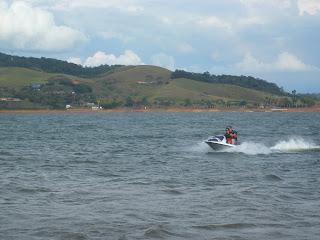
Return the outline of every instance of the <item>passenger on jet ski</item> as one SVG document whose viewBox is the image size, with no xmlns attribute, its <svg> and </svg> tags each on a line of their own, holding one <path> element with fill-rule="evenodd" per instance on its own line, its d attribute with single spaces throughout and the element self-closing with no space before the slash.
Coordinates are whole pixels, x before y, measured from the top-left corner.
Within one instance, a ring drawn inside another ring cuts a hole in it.
<svg viewBox="0 0 320 240">
<path fill-rule="evenodd" d="M 226 132 L 224 136 L 226 137 L 226 143 L 235 145 L 237 140 L 237 132 L 233 130 L 231 126 L 230 126 L 226 128 Z"/>
<path fill-rule="evenodd" d="M 225 135 L 224 135 L 226 139 L 226 143 L 231 144 L 232 144 L 232 138 L 231 134 L 230 129 L 228 126 L 226 129 Z"/>
<path fill-rule="evenodd" d="M 234 144 L 234 146 L 237 142 L 237 132 L 234 130 L 232 130 L 232 144 Z"/>
</svg>

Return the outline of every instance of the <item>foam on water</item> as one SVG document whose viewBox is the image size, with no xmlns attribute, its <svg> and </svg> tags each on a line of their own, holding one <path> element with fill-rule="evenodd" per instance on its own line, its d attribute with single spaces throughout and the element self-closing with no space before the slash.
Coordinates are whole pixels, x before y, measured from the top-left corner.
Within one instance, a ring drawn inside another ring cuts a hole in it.
<svg viewBox="0 0 320 240">
<path fill-rule="evenodd" d="M 186 149 L 187 151 L 196 152 L 200 152 L 204 153 L 208 152 L 211 148 L 204 142 L 200 142 L 190 147 L 187 147 Z"/>
<path fill-rule="evenodd" d="M 266 155 L 271 153 L 272 152 L 271 149 L 263 144 L 251 142 L 245 142 L 233 148 L 227 149 L 223 151 L 228 152 L 235 152 L 242 153 L 250 155 L 255 155 L 262 154 Z"/>
<path fill-rule="evenodd" d="M 320 150 L 320 146 L 316 145 L 316 144 L 309 140 L 307 140 L 301 137 L 293 137 L 286 140 L 281 140 L 277 142 L 274 146 L 269 147 L 262 143 L 248 142 L 244 142 L 237 146 L 233 148 L 227 148 L 219 151 L 219 152 L 242 153 L 250 155 L 267 155 L 269 154 L 282 152 L 283 153 L 302 151 L 305 151 Z M 202 146 L 202 150 L 205 150 L 204 146 Z"/>
<path fill-rule="evenodd" d="M 320 149 L 320 146 L 317 146 L 316 144 L 309 140 L 304 139 L 301 137 L 294 137 L 287 140 L 282 140 L 278 142 L 277 143 L 277 144 L 270 148 L 272 149 L 270 150 L 284 152 L 300 151 L 315 150 Z"/>
</svg>

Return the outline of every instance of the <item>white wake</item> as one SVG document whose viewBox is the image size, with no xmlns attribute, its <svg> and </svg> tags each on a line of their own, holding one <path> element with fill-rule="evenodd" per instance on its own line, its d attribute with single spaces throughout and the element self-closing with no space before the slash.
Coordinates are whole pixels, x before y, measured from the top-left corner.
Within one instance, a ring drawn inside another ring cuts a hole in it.
<svg viewBox="0 0 320 240">
<path fill-rule="evenodd" d="M 292 137 L 286 140 L 281 140 L 277 142 L 274 146 L 266 146 L 266 145 L 262 143 L 248 142 L 244 142 L 237 146 L 233 148 L 229 148 L 221 150 L 219 152 L 242 153 L 250 155 L 266 155 L 274 153 L 285 153 L 305 151 L 309 151 L 320 150 L 320 146 L 315 144 L 312 140 L 307 140 L 301 137 Z"/>
<path fill-rule="evenodd" d="M 262 154 L 266 155 L 272 153 L 271 149 L 263 144 L 251 142 L 245 142 L 233 148 L 223 150 L 221 151 L 228 152 L 235 152 L 242 153 L 250 155 L 255 155 Z"/>
<path fill-rule="evenodd" d="M 271 150 L 275 151 L 284 152 L 300 151 L 315 150 L 320 149 L 320 146 L 316 145 L 312 140 L 307 140 L 300 137 L 294 137 L 296 138 L 291 138 L 285 141 L 286 140 L 279 141 L 275 146 L 271 147 Z"/>
</svg>

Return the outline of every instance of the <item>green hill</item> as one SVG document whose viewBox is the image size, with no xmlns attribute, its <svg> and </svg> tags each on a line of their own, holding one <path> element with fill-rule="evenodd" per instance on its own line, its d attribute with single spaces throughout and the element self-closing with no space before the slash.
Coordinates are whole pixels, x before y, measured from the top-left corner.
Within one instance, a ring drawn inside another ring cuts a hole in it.
<svg viewBox="0 0 320 240">
<path fill-rule="evenodd" d="M 42 58 L 26 58 L 0 54 L 0 98 L 18 98 L 22 100 L 18 107 L 31 106 L 55 108 L 64 108 L 67 103 L 78 107 L 84 106 L 88 103 L 99 103 L 106 108 L 125 107 L 136 107 L 151 106 L 155 107 L 168 106 L 181 107 L 185 106 L 204 107 L 256 106 L 261 104 L 285 106 L 291 104 L 294 99 L 273 83 L 251 77 L 222 75 L 218 76 L 207 73 L 190 73 L 178 70 L 173 72 L 160 67 L 144 65 L 140 66 L 102 66 L 95 68 L 88 68 L 58 60 Z M 0 109 L 13 106 L 2 101 L 0 105 Z"/>
<path fill-rule="evenodd" d="M 0 87 L 6 87 L 8 88 L 19 89 L 26 86 L 37 83 L 46 83 L 48 80 L 52 75 L 52 74 L 47 73 L 24 68 L 14 67 L 2 67 L 4 68 L 0 68 Z"/>
<path fill-rule="evenodd" d="M 222 75 L 215 75 L 208 72 L 200 73 L 196 73 L 188 72 L 181 70 L 177 70 L 172 73 L 172 79 L 179 78 L 185 78 L 203 82 L 214 83 L 227 84 L 234 85 L 251 89 L 259 90 L 270 93 L 280 95 L 285 95 L 285 92 L 274 83 L 271 83 L 261 79 L 255 78 L 251 76 L 244 76 Z"/>
<path fill-rule="evenodd" d="M 60 60 L 41 57 L 43 58 L 25 57 L 13 56 L 2 53 L 0 53 L 0 67 L 19 67 L 31 69 L 38 70 L 50 73 L 60 73 L 72 75 L 82 77 L 91 77 L 106 73 L 107 72 L 111 72 L 121 66 L 113 66 L 103 65 L 96 67 L 92 68 L 88 67 L 83 67 L 80 65 L 75 64 Z"/>
<path fill-rule="evenodd" d="M 236 101 L 246 100 L 248 101 L 255 102 L 264 101 L 265 97 L 272 95 L 270 94 L 237 86 L 224 84 L 212 84 L 203 82 L 199 82 L 194 80 L 179 78 L 181 79 L 176 79 L 160 89 L 155 93 L 158 97 L 162 96 L 169 97 L 174 96 L 181 99 L 181 98 L 185 99 L 189 98 L 193 100 L 200 99 L 209 99 L 214 100 L 221 99 L 228 100 L 228 99 Z"/>
</svg>

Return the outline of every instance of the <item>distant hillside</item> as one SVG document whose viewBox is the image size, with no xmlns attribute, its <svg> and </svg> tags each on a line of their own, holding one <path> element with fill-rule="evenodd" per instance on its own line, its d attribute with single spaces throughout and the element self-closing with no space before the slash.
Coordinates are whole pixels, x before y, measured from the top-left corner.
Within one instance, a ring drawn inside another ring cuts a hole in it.
<svg viewBox="0 0 320 240">
<path fill-rule="evenodd" d="M 136 66 L 125 70 L 110 74 L 95 80 L 95 84 L 97 93 L 103 95 L 107 94 L 109 96 L 115 97 L 123 95 L 128 96 L 145 96 L 152 99 L 163 98 L 168 98 L 175 99 L 179 101 L 183 101 L 188 98 L 192 100 L 201 99 L 211 100 L 224 99 L 240 100 L 245 99 L 249 101 L 263 101 L 264 97 L 270 95 L 270 94 L 233 85 L 225 84 L 214 84 L 182 78 L 178 79 L 172 79 L 171 76 L 172 72 L 163 68 L 152 66 Z"/>
<path fill-rule="evenodd" d="M 1 53 L 0 54 L 0 67 L 19 67 L 32 69 L 39 70 L 50 73 L 61 73 L 66 74 L 83 77 L 91 77 L 106 73 L 111 71 L 121 66 L 114 66 L 102 65 L 98 67 L 90 68 L 60 60 L 53 59 L 49 58 L 41 58 L 25 57 L 13 56 Z"/>
<path fill-rule="evenodd" d="M 221 75 L 212 75 L 208 72 L 202 73 L 196 73 L 188 72 L 181 70 L 177 70 L 171 74 L 173 79 L 178 78 L 184 78 L 211 83 L 227 84 L 240 86 L 243 87 L 262 91 L 272 93 L 272 94 L 283 95 L 285 94 L 283 90 L 280 88 L 274 83 L 267 82 L 267 81 L 256 78 L 249 76 L 243 76 Z"/>
<path fill-rule="evenodd" d="M 32 69 L 16 67 L 0 67 L 0 88 L 3 87 L 11 88 L 16 90 L 35 83 L 40 83 L 42 84 L 47 83 L 48 79 L 53 75 L 51 73 L 47 73 L 42 71 L 37 71 Z"/>
<path fill-rule="evenodd" d="M 311 94 L 298 94 L 299 97 L 308 97 L 314 99 L 320 100 L 320 93 L 313 93 Z"/>
<path fill-rule="evenodd" d="M 76 107 L 83 107 L 98 103 L 105 108 L 130 107 L 189 107 L 212 108 L 240 107 L 275 106 L 283 107 L 298 106 L 310 106 L 316 104 L 313 98 L 297 95 L 293 96 L 284 92 L 275 84 L 251 77 L 223 75 L 219 76 L 206 73 L 191 73 L 179 70 L 173 72 L 160 67 L 144 65 L 138 66 L 103 66 L 95 68 L 88 68 L 54 59 L 17 57 L 4 54 L 0 54 L 0 108 L 65 108 L 66 104 Z M 14 99 L 13 103 L 10 99 Z"/>
</svg>

